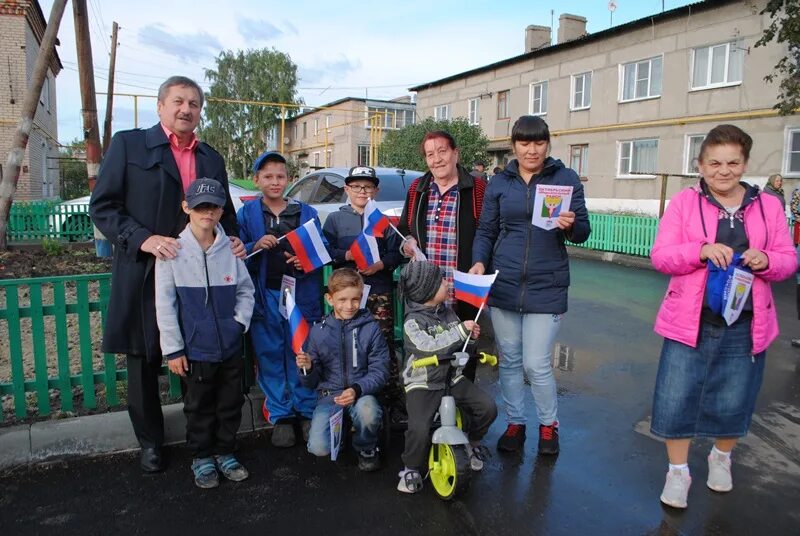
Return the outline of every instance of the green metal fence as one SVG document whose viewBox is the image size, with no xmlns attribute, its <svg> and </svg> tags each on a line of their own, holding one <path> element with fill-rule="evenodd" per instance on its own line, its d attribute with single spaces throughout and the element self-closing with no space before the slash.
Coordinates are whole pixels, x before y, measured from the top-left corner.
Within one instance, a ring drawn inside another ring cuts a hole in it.
<svg viewBox="0 0 800 536">
<path fill-rule="evenodd" d="M 624 216 L 609 214 L 594 214 L 590 213 L 589 217 L 592 231 L 588 240 L 581 244 L 569 244 L 574 246 L 603 251 L 620 253 L 639 256 L 648 257 L 656 236 L 659 219 L 654 217 Z"/>
<path fill-rule="evenodd" d="M 59 201 L 48 201 L 14 202 L 11 207 L 7 229 L 7 239 L 9 243 L 20 242 L 40 241 L 44 239 L 49 239 L 73 241 L 87 241 L 93 239 L 93 227 L 89 214 L 89 203 L 64 204 Z"/>
</svg>

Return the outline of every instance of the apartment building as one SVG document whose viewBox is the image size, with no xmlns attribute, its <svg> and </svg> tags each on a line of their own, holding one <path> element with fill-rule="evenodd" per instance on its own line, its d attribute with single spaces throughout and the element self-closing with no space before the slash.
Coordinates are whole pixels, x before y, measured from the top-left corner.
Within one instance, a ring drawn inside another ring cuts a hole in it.
<svg viewBox="0 0 800 536">
<path fill-rule="evenodd" d="M 301 163 L 301 176 L 313 170 L 328 167 L 349 167 L 357 165 L 381 165 L 377 148 L 387 131 L 402 128 L 407 125 L 415 123 L 415 106 L 407 95 L 393 100 L 384 100 L 349 97 L 337 100 L 320 107 L 311 108 L 287 121 L 284 133 L 284 152 Z"/>
<path fill-rule="evenodd" d="M 490 151 L 499 166 L 511 158 L 510 133 L 515 119 L 524 114 L 541 115 L 552 131 L 552 155 L 577 171 L 585 182 L 587 198 L 658 199 L 662 188 L 656 173 L 687 175 L 691 178 L 672 177 L 668 182 L 668 197 L 695 180 L 698 150 L 706 132 L 721 122 L 739 125 L 755 139 L 747 176 L 759 183 L 772 173 L 782 172 L 787 178 L 800 178 L 800 119 L 796 116 L 781 117 L 772 109 L 777 97 L 777 85 L 767 85 L 763 79 L 787 50 L 779 45 L 754 48 L 770 18 L 760 14 L 767 1 L 707 0 L 587 35 L 585 18 L 565 13 L 559 17 L 557 43 L 551 45 L 551 27 L 529 25 L 525 30 L 525 52 L 518 56 L 414 87 L 419 117 L 463 117 L 480 126 L 490 139 Z M 785 189 L 791 189 L 797 181 L 788 180 Z"/>
<path fill-rule="evenodd" d="M 23 103 L 47 23 L 37 0 L 0 0 L 0 59 L 2 67 L 0 71 L 0 176 L 3 172 L 21 114 Z M 47 199 L 57 197 L 59 176 L 58 163 L 59 149 L 57 139 L 56 77 L 63 68 L 56 52 L 50 64 L 39 101 L 23 161 L 15 199 L 20 200 Z"/>
</svg>

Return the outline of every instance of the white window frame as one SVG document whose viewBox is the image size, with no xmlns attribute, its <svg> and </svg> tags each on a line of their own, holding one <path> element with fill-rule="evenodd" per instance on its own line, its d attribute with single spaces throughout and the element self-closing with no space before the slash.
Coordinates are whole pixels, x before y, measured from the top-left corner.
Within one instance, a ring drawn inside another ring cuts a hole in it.
<svg viewBox="0 0 800 536">
<path fill-rule="evenodd" d="M 691 57 L 689 77 L 690 91 L 700 91 L 717 88 L 736 86 L 742 84 L 742 80 L 734 81 L 728 81 L 730 70 L 731 47 L 736 47 L 741 48 L 742 43 L 740 39 L 728 42 L 719 43 L 693 48 Z M 712 49 L 721 46 L 726 46 L 723 82 L 715 83 L 710 83 L 711 75 L 713 68 L 713 58 Z M 697 50 L 708 49 L 708 63 L 706 77 L 707 84 L 702 85 L 695 85 L 694 74 L 694 69 L 696 58 Z M 742 66 L 740 71 L 743 79 L 744 71 L 744 57 L 742 54 Z"/>
<path fill-rule="evenodd" d="M 698 138 L 705 139 L 705 134 L 699 133 L 701 134 L 686 134 L 684 144 L 684 156 L 683 173 L 687 175 L 699 176 L 699 172 L 694 172 L 691 168 L 691 160 L 692 160 L 690 152 L 691 144 L 691 140 L 694 138 Z"/>
<path fill-rule="evenodd" d="M 588 173 L 589 145 L 588 143 L 578 143 L 569 145 L 569 166 L 578 174 L 581 179 L 588 178 Z M 581 169 L 579 170 L 572 167 L 573 161 L 573 149 L 580 146 L 581 150 L 580 161 L 581 159 Z"/>
<path fill-rule="evenodd" d="M 313 132 L 315 137 L 318 136 L 319 132 L 319 120 L 318 118 L 314 118 L 314 128 Z"/>
<path fill-rule="evenodd" d="M 327 114 L 325 118 L 325 127 L 328 132 L 330 132 L 332 115 L 331 114 Z"/>
<path fill-rule="evenodd" d="M 642 142 L 655 141 L 656 145 L 657 157 L 660 143 L 659 138 L 637 138 L 639 139 L 619 140 L 617 143 L 617 148 L 616 163 L 617 173 L 616 178 L 621 179 L 651 179 L 656 177 L 656 175 L 648 174 L 632 174 L 630 169 L 625 170 L 625 172 L 621 169 L 622 151 L 623 145 L 627 144 L 631 144 L 631 153 L 630 160 L 633 161 L 633 150 L 635 147 L 636 142 Z"/>
<path fill-rule="evenodd" d="M 356 165 L 362 166 L 369 166 L 370 164 L 369 159 L 370 161 L 370 149 L 369 145 L 362 144 L 357 145 Z M 362 150 L 365 154 L 364 155 L 365 157 L 363 163 L 360 158 Z"/>
<path fill-rule="evenodd" d="M 469 124 L 474 125 L 480 125 L 480 118 L 479 114 L 480 106 L 480 98 L 478 97 L 476 98 L 468 99 L 468 120 Z"/>
<path fill-rule="evenodd" d="M 588 94 L 588 104 L 585 100 L 587 95 L 585 89 L 586 87 L 585 78 L 587 74 L 590 81 L 590 87 L 591 85 L 591 80 L 593 76 L 593 71 L 590 70 L 571 75 L 570 99 L 569 103 L 570 111 L 576 111 L 589 109 L 591 107 L 591 86 Z M 582 89 L 583 96 L 582 101 L 582 105 L 578 107 L 574 106 L 575 102 L 576 85 L 576 81 L 579 77 L 584 79 Z"/>
<path fill-rule="evenodd" d="M 439 120 L 448 120 L 450 117 L 450 104 L 443 104 L 445 105 L 434 106 L 434 119 L 438 121 Z"/>
<path fill-rule="evenodd" d="M 326 149 L 325 160 L 325 167 L 331 167 L 332 165 L 332 149 L 328 149 L 327 151 Z"/>
<path fill-rule="evenodd" d="M 507 90 L 499 91 L 497 93 L 496 111 L 497 115 L 496 120 L 509 120 L 511 115 L 510 106 L 510 89 Z M 505 94 L 505 115 L 501 116 L 500 113 L 500 94 Z"/>
<path fill-rule="evenodd" d="M 660 98 L 663 92 L 664 72 L 664 60 L 663 55 L 660 55 L 619 64 L 619 83 L 618 102 L 623 103 L 654 99 Z M 648 62 L 648 74 L 647 76 L 648 94 L 644 96 L 635 96 L 636 88 L 636 82 L 639 78 L 638 68 L 639 64 L 644 62 Z M 626 99 L 624 96 L 625 82 L 625 67 L 629 65 L 633 65 L 635 69 L 634 74 L 634 97 Z M 656 93 L 651 94 L 652 88 L 652 80 L 653 60 L 660 60 L 661 66 L 661 86 Z"/>
<path fill-rule="evenodd" d="M 529 114 L 532 115 L 544 116 L 547 114 L 549 85 L 548 80 L 529 83 Z M 540 105 L 537 111 L 535 104 L 536 100 L 535 93 L 537 87 L 542 88 L 540 92 L 539 103 Z"/>
<path fill-rule="evenodd" d="M 319 151 L 317 151 L 312 153 L 313 161 L 313 166 L 315 170 L 320 168 L 320 157 L 321 155 Z"/>
<path fill-rule="evenodd" d="M 795 134 L 800 135 L 800 126 L 787 126 L 785 129 L 784 139 L 783 156 L 782 174 L 784 177 L 795 178 L 800 178 L 800 169 L 793 171 L 790 170 L 791 156 L 791 147 L 792 135 Z"/>
</svg>

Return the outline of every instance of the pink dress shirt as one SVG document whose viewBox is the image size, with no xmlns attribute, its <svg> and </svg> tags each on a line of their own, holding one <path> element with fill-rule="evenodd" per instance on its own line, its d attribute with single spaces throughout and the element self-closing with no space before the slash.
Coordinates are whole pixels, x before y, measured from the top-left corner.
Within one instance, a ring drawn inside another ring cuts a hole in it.
<svg viewBox="0 0 800 536">
<path fill-rule="evenodd" d="M 169 141 L 171 150 L 177 165 L 180 174 L 184 193 L 188 187 L 196 178 L 196 163 L 195 152 L 198 142 L 196 135 L 192 134 L 192 138 L 189 144 L 185 147 L 180 147 L 178 141 L 178 137 L 161 123 L 161 125 Z"/>
</svg>

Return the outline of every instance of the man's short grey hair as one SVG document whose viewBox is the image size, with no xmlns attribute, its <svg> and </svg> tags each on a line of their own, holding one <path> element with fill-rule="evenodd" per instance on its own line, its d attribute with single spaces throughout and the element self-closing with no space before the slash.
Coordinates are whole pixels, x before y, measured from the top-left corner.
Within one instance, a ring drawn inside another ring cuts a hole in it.
<svg viewBox="0 0 800 536">
<path fill-rule="evenodd" d="M 201 87 L 193 80 L 184 76 L 171 76 L 160 85 L 158 92 L 158 101 L 163 102 L 170 88 L 175 86 L 190 87 L 196 90 L 198 93 L 200 101 L 200 107 L 202 108 L 204 101 L 204 93 Z"/>
</svg>

